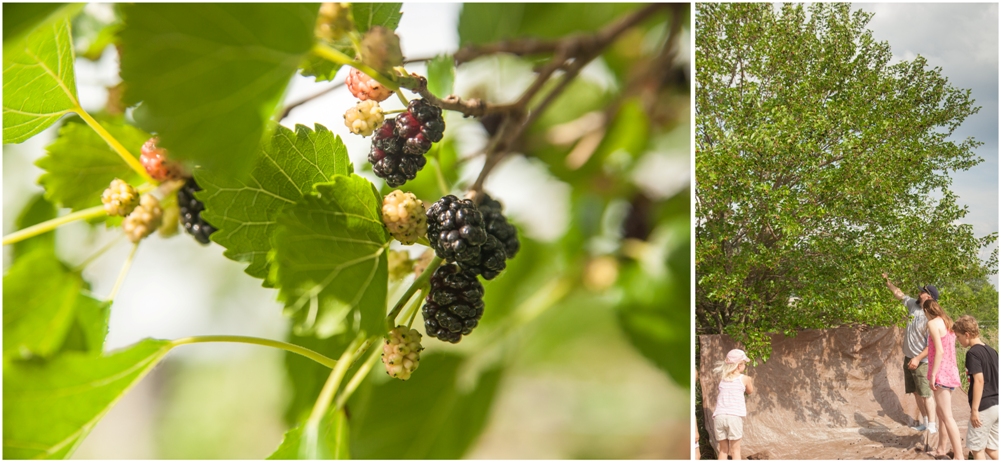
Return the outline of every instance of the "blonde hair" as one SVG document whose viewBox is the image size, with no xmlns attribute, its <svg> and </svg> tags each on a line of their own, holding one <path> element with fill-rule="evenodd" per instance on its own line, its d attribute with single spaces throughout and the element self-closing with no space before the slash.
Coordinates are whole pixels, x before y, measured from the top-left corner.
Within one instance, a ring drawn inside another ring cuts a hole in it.
<svg viewBox="0 0 1001 462">
<path fill-rule="evenodd" d="M 975 338 L 980 336 L 978 324 L 976 320 L 972 316 L 964 315 L 956 320 L 954 326 L 954 331 L 959 334 L 967 334 Z"/>
<path fill-rule="evenodd" d="M 953 321 L 951 318 L 941 307 L 935 300 L 929 298 L 922 304 L 922 308 L 926 316 L 929 321 L 934 319 L 937 317 L 941 317 L 945 324 L 947 331 L 953 331 Z"/>
<path fill-rule="evenodd" d="M 725 361 L 719 361 L 716 366 L 712 371 L 717 374 L 724 380 L 731 380 L 739 375 L 738 369 L 740 362 L 734 363 L 728 363 Z"/>
</svg>

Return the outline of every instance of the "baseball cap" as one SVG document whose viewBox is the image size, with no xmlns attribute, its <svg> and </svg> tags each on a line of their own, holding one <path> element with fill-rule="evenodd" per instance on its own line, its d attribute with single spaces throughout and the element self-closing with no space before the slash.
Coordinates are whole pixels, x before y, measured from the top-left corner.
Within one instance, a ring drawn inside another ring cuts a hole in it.
<svg viewBox="0 0 1001 462">
<path fill-rule="evenodd" d="M 744 351 L 739 349 L 734 349 L 729 351 L 726 357 L 725 362 L 729 364 L 735 364 L 746 361 L 750 361 Z"/>
<path fill-rule="evenodd" d="M 921 292 L 927 292 L 931 296 L 933 300 L 937 301 L 939 297 L 939 293 L 937 289 L 934 285 L 926 285 L 921 287 Z"/>
</svg>

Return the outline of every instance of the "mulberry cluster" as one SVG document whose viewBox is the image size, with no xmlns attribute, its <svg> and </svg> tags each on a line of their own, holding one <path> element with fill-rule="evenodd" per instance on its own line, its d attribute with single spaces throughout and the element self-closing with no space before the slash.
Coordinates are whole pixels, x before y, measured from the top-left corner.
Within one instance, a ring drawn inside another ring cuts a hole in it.
<svg viewBox="0 0 1001 462">
<path fill-rule="evenodd" d="M 433 142 L 437 142 L 442 139 L 445 126 L 441 109 L 428 103 L 421 99 L 416 99 L 409 102 L 408 111 L 395 118 L 387 119 L 374 133 L 369 159 L 373 166 L 373 172 L 378 176 L 385 179 L 391 187 L 396 187 L 416 177 L 417 172 L 423 168 L 426 163 L 424 155 L 430 148 Z"/>
<path fill-rule="evenodd" d="M 141 196 L 139 205 L 122 221 L 122 228 L 132 243 L 137 243 L 150 234 L 160 226 L 162 217 L 162 210 L 158 200 L 150 194 L 146 194 Z"/>
<path fill-rule="evenodd" d="M 477 325 L 483 313 L 483 287 L 476 275 L 462 270 L 456 264 L 446 264 L 439 267 L 432 276 L 430 280 L 431 287 L 421 312 L 425 321 L 425 329 L 428 335 L 451 343 L 459 342 L 462 336 L 470 333 Z"/>
<path fill-rule="evenodd" d="M 117 178 L 111 182 L 109 187 L 102 193 L 102 202 L 106 211 L 110 215 L 127 216 L 133 211 L 140 202 L 139 194 L 136 189 L 126 182 Z"/>
<path fill-rule="evenodd" d="M 449 262 L 456 262 L 460 264 L 477 264 L 480 259 L 480 249 L 487 240 L 487 235 L 484 225 L 482 215 L 473 202 L 468 199 L 459 199 L 453 195 L 446 195 L 436 202 L 427 210 L 428 232 L 428 239 L 437 256 Z"/>
<path fill-rule="evenodd" d="M 149 175 L 155 180 L 160 182 L 185 178 L 185 173 L 181 165 L 173 161 L 169 160 L 166 150 L 157 146 L 158 141 L 158 137 L 153 137 L 143 144 L 141 151 L 140 161 Z"/>
<path fill-rule="evenodd" d="M 381 215 L 384 224 L 392 236 L 405 245 L 411 245 L 427 233 L 427 218 L 423 202 L 412 193 L 404 193 L 399 190 L 395 190 L 384 198 Z"/>
<path fill-rule="evenodd" d="M 393 91 L 376 81 L 366 74 L 356 69 L 352 68 L 347 77 L 345 83 L 351 93 L 357 98 L 362 101 L 371 100 L 378 102 L 384 101 L 392 95 Z"/>
<path fill-rule="evenodd" d="M 421 345 L 421 334 L 415 329 L 409 329 L 404 326 L 398 326 L 389 332 L 383 346 L 382 360 L 386 368 L 387 373 L 392 377 L 402 380 L 408 380 L 414 371 L 419 367 L 420 353 L 423 349 Z"/>
<path fill-rule="evenodd" d="M 195 197 L 194 193 L 201 190 L 200 186 L 195 182 L 194 178 L 188 178 L 187 182 L 177 191 L 177 198 L 180 214 L 181 222 L 186 232 L 192 235 L 200 244 L 206 244 L 210 243 L 209 236 L 216 231 L 215 227 L 204 220 L 201 216 L 201 212 L 204 211 L 204 204 Z"/>
</svg>

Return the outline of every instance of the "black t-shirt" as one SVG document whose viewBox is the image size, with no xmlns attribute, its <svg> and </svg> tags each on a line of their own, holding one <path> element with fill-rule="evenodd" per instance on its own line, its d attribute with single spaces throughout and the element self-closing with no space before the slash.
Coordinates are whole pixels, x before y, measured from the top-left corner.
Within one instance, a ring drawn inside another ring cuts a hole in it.
<svg viewBox="0 0 1001 462">
<path fill-rule="evenodd" d="M 972 408 L 974 375 L 978 373 L 983 373 L 984 386 L 978 411 L 983 411 L 992 406 L 998 405 L 998 353 L 991 347 L 981 344 L 975 344 L 966 352 L 966 370 L 970 385 L 968 393 L 968 400 Z"/>
</svg>

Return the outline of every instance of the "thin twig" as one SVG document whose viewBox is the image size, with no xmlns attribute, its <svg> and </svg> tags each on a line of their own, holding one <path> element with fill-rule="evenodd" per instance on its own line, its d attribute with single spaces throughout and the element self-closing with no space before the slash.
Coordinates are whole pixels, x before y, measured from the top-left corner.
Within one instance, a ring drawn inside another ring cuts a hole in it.
<svg viewBox="0 0 1001 462">
<path fill-rule="evenodd" d="M 330 87 L 309 96 L 303 98 L 287 105 L 280 115 L 279 120 L 285 119 L 293 109 L 310 102 L 335 90 L 344 86 L 346 82 L 342 81 Z"/>
<path fill-rule="evenodd" d="M 494 167 L 499 163 L 525 131 L 556 99 L 587 64 L 598 56 L 625 31 L 641 22 L 658 10 L 669 6 L 665 4 L 652 4 L 639 9 L 615 22 L 593 35 L 575 35 L 559 40 L 553 49 L 557 56 L 542 69 L 538 78 L 510 109 L 504 122 L 489 144 L 483 168 L 471 188 L 468 195 L 475 201 L 480 197 L 485 180 Z M 525 116 L 525 110 L 535 92 L 539 91 L 554 72 L 560 68 L 565 69 L 563 76 L 553 89 L 549 91 L 545 98 Z M 518 46 L 525 45 L 529 42 L 521 41 Z"/>
</svg>

